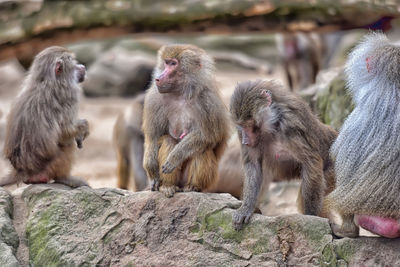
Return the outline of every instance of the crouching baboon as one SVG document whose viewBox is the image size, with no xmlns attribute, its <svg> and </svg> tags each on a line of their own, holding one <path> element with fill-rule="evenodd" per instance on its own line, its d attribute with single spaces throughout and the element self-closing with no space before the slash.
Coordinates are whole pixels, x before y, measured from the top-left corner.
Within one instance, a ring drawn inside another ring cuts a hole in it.
<svg viewBox="0 0 400 267">
<path fill-rule="evenodd" d="M 400 145 L 400 78 L 399 74 L 400 66 L 400 46 L 390 43 L 384 34 L 371 34 L 366 36 L 362 42 L 356 46 L 349 56 L 345 69 L 349 89 L 356 107 L 346 120 L 331 150 L 331 155 L 334 160 L 337 179 L 337 187 L 325 200 L 325 206 L 334 210 L 342 216 L 342 224 L 338 225 L 331 219 L 331 226 L 334 234 L 341 237 L 354 237 L 359 235 L 359 226 L 379 235 L 391 238 L 400 237 Z"/>
<path fill-rule="evenodd" d="M 117 156 L 117 169 L 118 187 L 124 189 L 131 189 L 134 191 L 143 191 L 147 185 L 147 176 L 143 166 L 144 140 L 144 135 L 141 128 L 142 126 L 142 119 L 144 100 L 144 94 L 141 94 L 134 98 L 132 105 L 129 109 L 118 117 L 114 127 L 113 141 Z"/>
<path fill-rule="evenodd" d="M 244 223 L 248 222 L 255 208 L 260 192 L 268 189 L 269 184 L 273 179 L 286 180 L 291 177 L 302 179 L 298 200 L 299 209 L 302 213 L 310 215 L 321 215 L 322 200 L 324 195 L 333 190 L 335 183 L 333 165 L 329 157 L 329 150 L 337 134 L 332 128 L 321 123 L 302 99 L 271 81 L 251 81 L 241 83 L 237 86 L 231 99 L 230 107 L 231 115 L 237 126 L 239 138 L 242 144 L 242 159 L 244 166 L 245 177 L 243 193 L 243 202 L 240 208 L 233 213 L 233 226 L 237 229 L 241 229 Z"/>
<path fill-rule="evenodd" d="M 146 93 L 143 118 L 143 130 L 145 137 L 145 144 L 144 167 L 151 182 L 151 190 L 161 190 L 166 196 L 171 197 L 176 191 L 177 187 L 184 187 L 184 191 L 201 191 L 212 185 L 218 174 L 218 163 L 226 145 L 226 141 L 229 135 L 229 121 L 226 108 L 223 103 L 216 86 L 214 75 L 214 62 L 202 49 L 192 45 L 168 45 L 161 48 L 158 53 L 158 61 L 154 76 L 153 86 Z"/>
<path fill-rule="evenodd" d="M 78 84 L 84 80 L 86 71 L 84 66 L 77 63 L 72 53 L 64 48 L 54 46 L 44 50 L 36 56 L 31 66 L 23 88 L 13 104 L 8 116 L 4 149 L 5 156 L 10 162 L 13 168 L 7 179 L 2 181 L 1 185 L 9 184 L 22 181 L 26 183 L 46 183 L 53 179 L 57 182 L 74 187 L 88 185 L 85 181 L 77 177 L 69 176 L 76 146 L 81 147 L 83 140 L 89 135 L 88 122 L 82 119 L 77 119 L 80 88 Z"/>
</svg>

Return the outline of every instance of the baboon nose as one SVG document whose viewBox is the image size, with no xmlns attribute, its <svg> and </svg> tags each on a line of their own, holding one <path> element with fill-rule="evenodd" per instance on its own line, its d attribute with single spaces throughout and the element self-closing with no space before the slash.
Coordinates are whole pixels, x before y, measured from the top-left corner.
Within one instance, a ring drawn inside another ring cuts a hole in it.
<svg viewBox="0 0 400 267">
<path fill-rule="evenodd" d="M 159 82 L 159 79 L 157 78 L 154 80 L 157 82 Z"/>
</svg>

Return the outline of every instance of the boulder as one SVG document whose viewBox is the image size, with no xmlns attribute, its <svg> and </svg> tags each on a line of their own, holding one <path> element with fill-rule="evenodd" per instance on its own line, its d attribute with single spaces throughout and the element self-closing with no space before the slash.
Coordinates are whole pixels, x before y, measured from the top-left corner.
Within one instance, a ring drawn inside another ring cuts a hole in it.
<svg viewBox="0 0 400 267">
<path fill-rule="evenodd" d="M 19 63 L 16 59 L 8 60 L 9 61 L 0 62 L 0 96 L 3 98 L 10 96 L 14 96 L 20 91 L 14 89 L 20 87 L 24 79 L 25 74 L 25 70 Z"/>
<path fill-rule="evenodd" d="M 318 114 L 322 122 L 331 126 L 337 130 L 339 130 L 344 121 L 354 108 L 351 96 L 347 91 L 345 77 L 342 67 L 339 67 L 323 71 L 317 76 L 317 80 L 315 84 L 304 91 L 301 94 L 305 100 L 309 103 L 315 113 Z"/>
<path fill-rule="evenodd" d="M 196 193 L 178 193 L 170 199 L 158 192 L 143 191 L 135 193 L 118 189 L 92 189 L 85 187 L 72 190 L 66 186 L 55 184 L 48 185 L 32 185 L 14 195 L 14 201 L 24 203 L 16 208 L 15 213 L 24 214 L 25 223 L 14 221 L 15 225 L 27 225 L 18 231 L 20 238 L 27 241 L 20 244 L 19 250 L 27 252 L 18 254 L 20 262 L 28 262 L 32 266 L 247 266 L 353 266 L 381 264 L 389 266 L 397 266 L 400 262 L 398 251 L 400 239 L 391 240 L 383 238 L 369 237 L 334 239 L 326 219 L 298 214 L 270 217 L 254 214 L 249 224 L 240 231 L 235 231 L 231 225 L 232 210 L 240 206 L 240 202 L 228 194 Z M 5 193 L 1 201 L 6 202 L 11 198 Z M 7 246 L 15 248 L 15 243 Z"/>
<path fill-rule="evenodd" d="M 138 51 L 132 52 L 117 46 L 100 55 L 96 61 L 88 68 L 87 78 L 83 84 L 83 89 L 86 96 L 132 96 L 147 89 L 150 84 L 153 69 L 156 63 L 155 55 L 151 55 Z"/>
<path fill-rule="evenodd" d="M 9 267 L 16 267 L 20 265 L 16 257 L 16 254 L 19 243 L 19 239 L 16 231 L 13 224 L 13 204 L 11 195 L 7 191 L 0 187 L 0 266 Z"/>
</svg>

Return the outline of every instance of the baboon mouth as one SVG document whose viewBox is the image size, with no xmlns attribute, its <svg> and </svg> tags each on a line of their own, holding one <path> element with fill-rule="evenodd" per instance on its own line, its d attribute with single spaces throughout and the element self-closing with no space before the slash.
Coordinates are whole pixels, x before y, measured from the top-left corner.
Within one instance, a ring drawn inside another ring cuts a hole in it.
<svg viewBox="0 0 400 267">
<path fill-rule="evenodd" d="M 81 74 L 80 76 L 79 74 L 78 81 L 80 83 L 82 83 L 85 79 L 85 74 Z"/>
</svg>

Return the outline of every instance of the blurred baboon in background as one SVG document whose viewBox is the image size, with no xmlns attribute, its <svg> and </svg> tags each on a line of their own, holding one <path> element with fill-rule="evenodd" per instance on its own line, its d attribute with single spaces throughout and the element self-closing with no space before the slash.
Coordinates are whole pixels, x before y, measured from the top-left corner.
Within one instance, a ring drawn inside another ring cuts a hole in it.
<svg viewBox="0 0 400 267">
<path fill-rule="evenodd" d="M 231 140 L 221 159 L 219 163 L 218 172 L 218 180 L 206 191 L 216 193 L 229 193 L 236 198 L 241 199 L 244 179 L 244 174 L 241 157 L 240 150 L 240 144 L 237 140 L 237 138 L 235 135 L 235 140 Z"/>
<path fill-rule="evenodd" d="M 144 135 L 142 129 L 141 130 L 142 125 L 143 107 L 145 94 L 143 93 L 134 98 L 130 107 L 123 113 L 119 115 L 114 126 L 113 139 L 114 148 L 115 148 L 117 156 L 117 187 L 124 189 L 130 189 L 134 191 L 140 191 L 144 190 L 148 183 L 146 173 L 143 167 L 144 139 Z"/>
<path fill-rule="evenodd" d="M 340 32 L 331 34 L 306 33 L 302 32 L 296 32 L 294 33 L 282 33 L 276 34 L 276 41 L 280 59 L 282 65 L 286 76 L 288 85 L 291 90 L 294 91 L 305 88 L 315 83 L 316 77 L 319 71 L 327 67 L 337 47 L 342 35 Z"/>
</svg>

